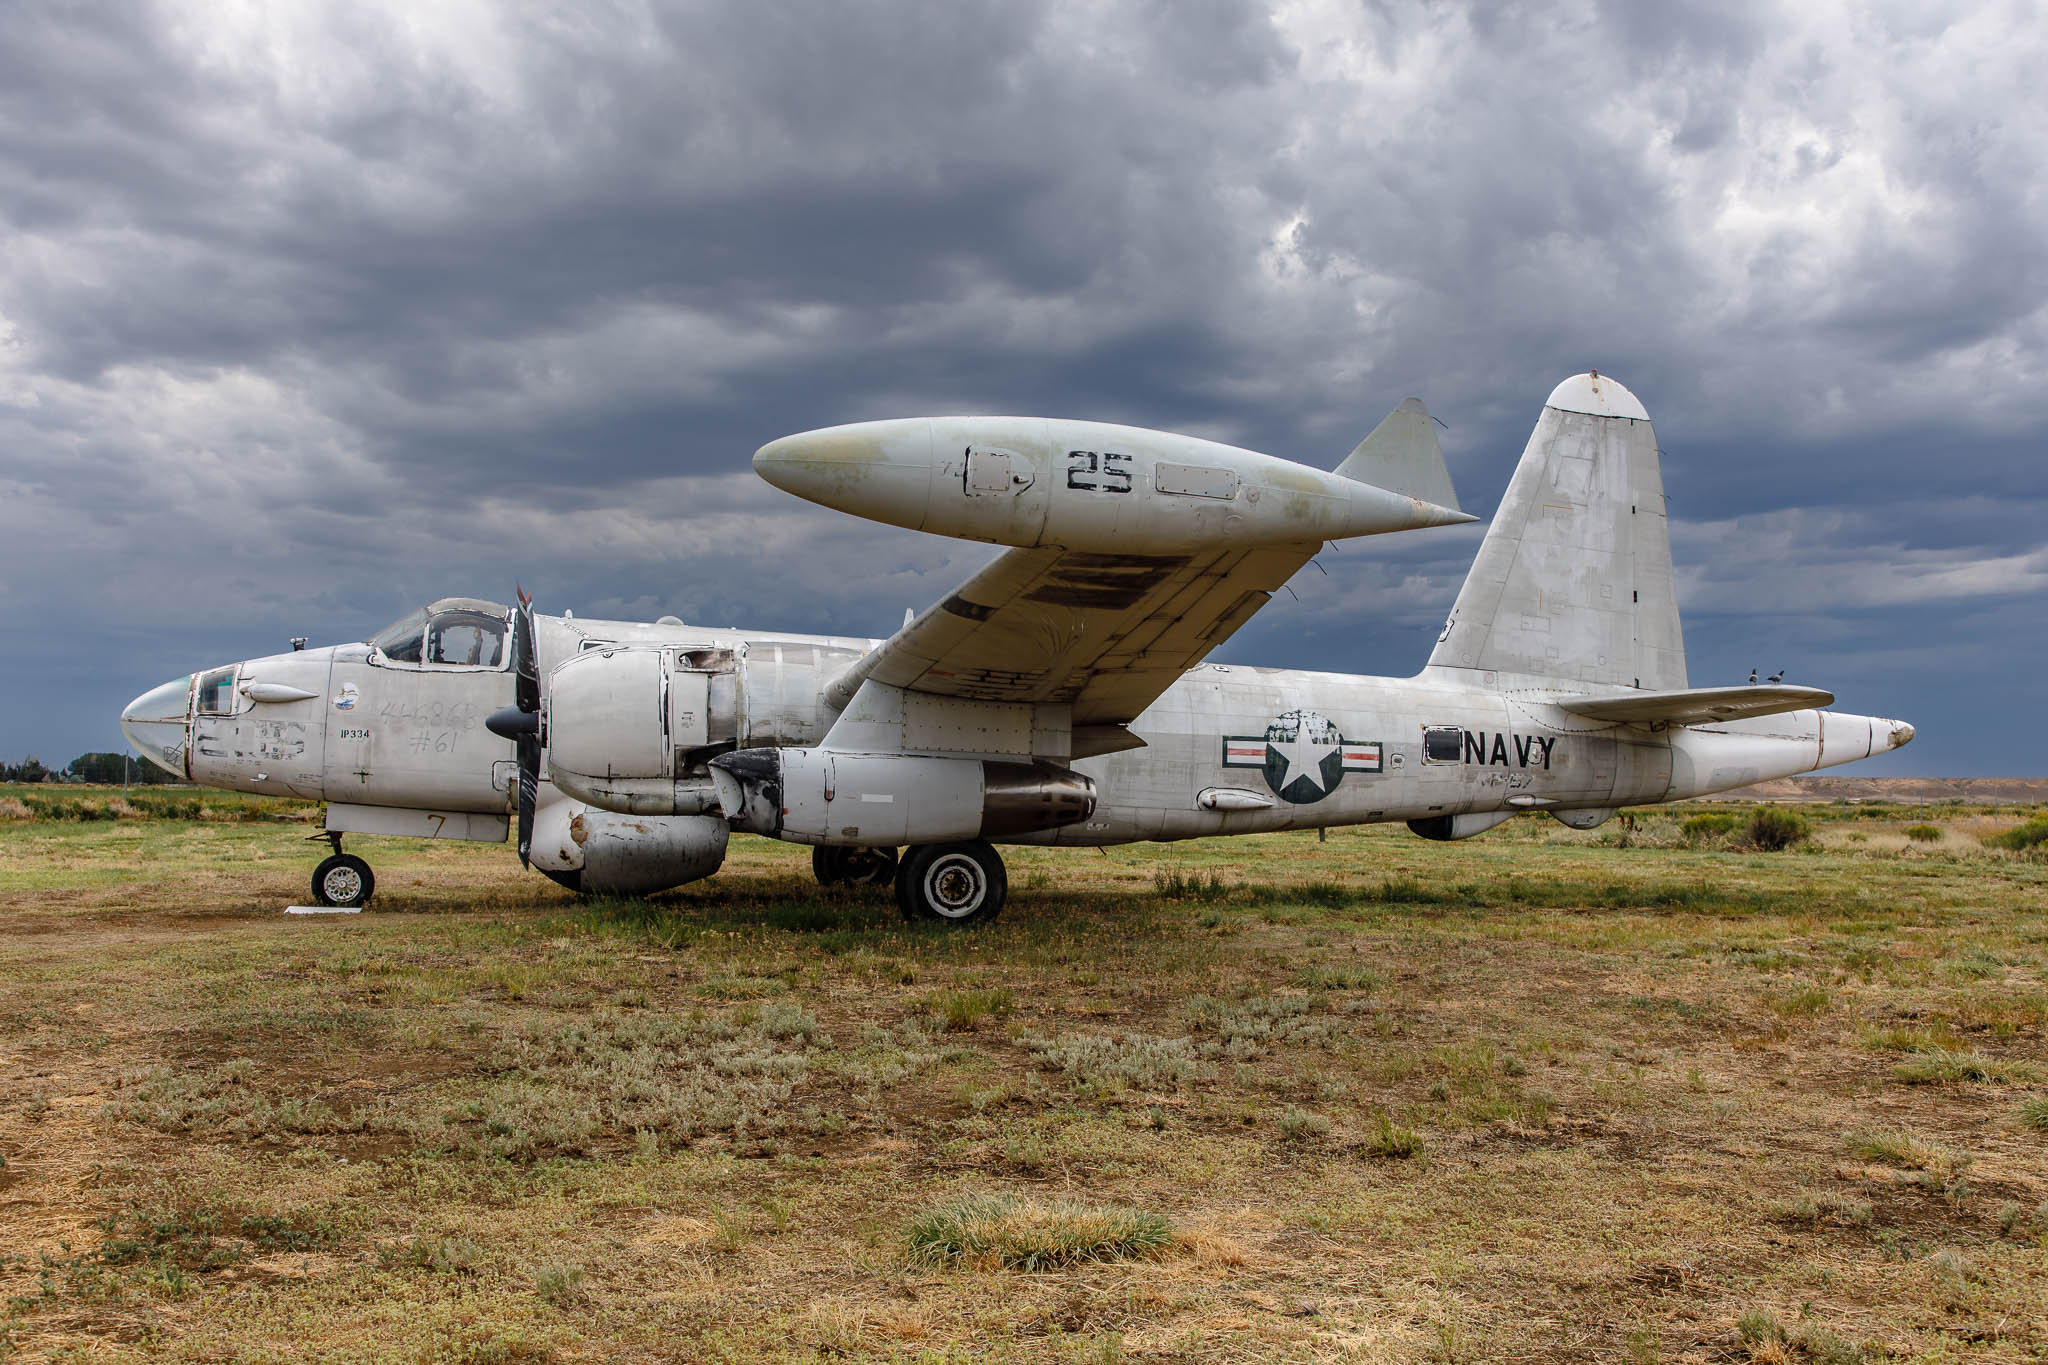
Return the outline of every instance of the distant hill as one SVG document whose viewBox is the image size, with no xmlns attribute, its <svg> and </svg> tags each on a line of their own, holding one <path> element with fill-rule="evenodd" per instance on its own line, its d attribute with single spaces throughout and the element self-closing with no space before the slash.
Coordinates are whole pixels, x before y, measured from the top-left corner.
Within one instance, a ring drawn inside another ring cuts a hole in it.
<svg viewBox="0 0 2048 1365">
<path fill-rule="evenodd" d="M 1704 799 L 1790 803 L 1805 802 L 1868 801 L 1919 804 L 1954 802 L 1973 804 L 2025 804 L 2048 803 L 2048 778 L 1922 778 L 1904 777 L 1870 778 L 1806 776 L 1774 780 L 1723 793 Z"/>
</svg>

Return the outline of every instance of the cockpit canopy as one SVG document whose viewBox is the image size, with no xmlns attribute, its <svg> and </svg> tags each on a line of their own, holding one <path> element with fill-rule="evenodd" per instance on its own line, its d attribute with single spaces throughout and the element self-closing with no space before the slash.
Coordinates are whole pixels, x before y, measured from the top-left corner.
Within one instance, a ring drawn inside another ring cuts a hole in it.
<svg viewBox="0 0 2048 1365">
<path fill-rule="evenodd" d="M 411 613 L 374 635 L 370 642 L 382 659 L 395 663 L 497 668 L 503 665 L 510 610 L 505 605 L 474 598 L 452 597 L 441 599 Z"/>
</svg>

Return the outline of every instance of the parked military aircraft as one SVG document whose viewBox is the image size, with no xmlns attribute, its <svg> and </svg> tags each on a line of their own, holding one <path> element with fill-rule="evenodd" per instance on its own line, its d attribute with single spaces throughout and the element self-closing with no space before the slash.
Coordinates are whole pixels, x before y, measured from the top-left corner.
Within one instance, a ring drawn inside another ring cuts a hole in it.
<svg viewBox="0 0 2048 1365">
<path fill-rule="evenodd" d="M 999 844 L 1100 845 L 1400 820 L 1425 839 L 1465 839 L 1527 810 L 1592 829 L 1621 807 L 1692 797 L 1884 753 L 1913 738 L 1906 722 L 1826 711 L 1831 693 L 1786 683 L 1688 686 L 1655 433 L 1630 391 L 1595 371 L 1565 380 L 1550 395 L 1426 667 L 1414 678 L 1362 677 L 1203 662 L 1327 541 L 1464 522 L 1427 411 L 1408 399 L 1332 473 L 1191 437 L 1080 421 L 969 417 L 870 422 L 791 435 L 756 452 L 755 470 L 783 490 L 876 521 L 1008 547 L 978 574 L 885 640 L 578 619 L 472 599 L 444 598 L 364 642 L 248 660 L 168 682 L 126 708 L 123 729 L 143 756 L 205 785 L 323 799 L 334 852 L 313 874 L 313 895 L 332 905 L 368 899 L 372 870 L 340 847 L 346 832 L 502 841 L 515 814 L 521 858 L 562 884 L 590 892 L 647 893 L 712 875 L 735 829 L 810 845 L 821 882 L 893 880 L 905 915 L 963 923 L 993 917 L 1007 896 Z"/>
</svg>

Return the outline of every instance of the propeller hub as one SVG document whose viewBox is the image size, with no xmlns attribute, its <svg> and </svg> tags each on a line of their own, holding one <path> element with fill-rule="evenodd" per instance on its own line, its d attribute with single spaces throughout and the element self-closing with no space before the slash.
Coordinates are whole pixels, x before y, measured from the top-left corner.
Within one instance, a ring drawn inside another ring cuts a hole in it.
<svg viewBox="0 0 2048 1365">
<path fill-rule="evenodd" d="M 537 713 L 525 711 L 516 706 L 509 706 L 493 712 L 484 721 L 485 728 L 502 739 L 514 740 L 523 735 L 538 734 L 539 718 Z"/>
</svg>

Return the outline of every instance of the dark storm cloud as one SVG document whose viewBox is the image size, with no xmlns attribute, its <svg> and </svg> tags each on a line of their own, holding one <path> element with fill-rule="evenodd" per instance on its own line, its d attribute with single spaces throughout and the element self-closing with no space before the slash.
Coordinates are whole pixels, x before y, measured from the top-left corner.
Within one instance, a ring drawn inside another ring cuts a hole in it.
<svg viewBox="0 0 2048 1365">
<path fill-rule="evenodd" d="M 359 636 L 421 597 L 539 583 L 546 606 L 876 633 L 955 584 L 988 550 L 884 530 L 795 504 L 745 472 L 755 445 L 801 427 L 916 411 L 1046 411 L 1193 431 L 1328 466 L 1405 393 L 1430 400 L 1468 506 L 1488 511 L 1550 386 L 1591 364 L 1619 375 L 1649 404 L 1665 448 L 1696 680 L 1746 671 L 1757 634 L 1801 641 L 1814 674 L 1871 668 L 1892 711 L 1932 720 L 1905 759 L 1943 772 L 2012 767 L 2011 752 L 1941 738 L 1958 656 L 1985 690 L 2041 668 L 2043 645 L 1990 623 L 2043 614 L 2040 457 L 2048 418 L 2038 33 L 2025 7 L 1992 4 L 1935 15 L 1893 6 L 1398 5 L 931 1 L 863 4 L 17 5 L 0 58 L 0 604 L 10 640 L 0 752 L 108 747 L 119 703 L 170 672 L 274 648 L 284 635 Z M 1460 530 L 1342 548 L 1232 642 L 1234 657 L 1385 672 L 1419 666 L 1476 540 Z"/>
</svg>

